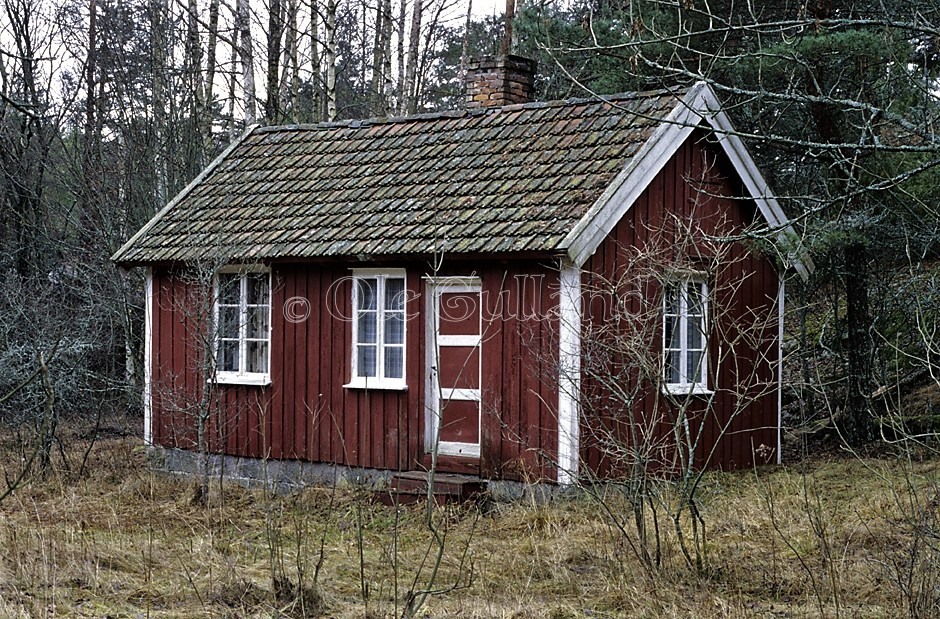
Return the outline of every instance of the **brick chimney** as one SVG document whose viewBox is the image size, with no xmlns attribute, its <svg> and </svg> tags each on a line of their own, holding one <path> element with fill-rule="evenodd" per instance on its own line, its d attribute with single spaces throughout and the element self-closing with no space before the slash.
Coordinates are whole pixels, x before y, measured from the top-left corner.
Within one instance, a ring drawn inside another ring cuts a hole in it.
<svg viewBox="0 0 940 619">
<path fill-rule="evenodd" d="M 501 55 L 497 56 L 489 56 L 469 61 L 466 72 L 467 108 L 495 107 L 512 104 L 525 103 L 529 101 L 534 89 L 534 79 L 537 66 L 535 60 L 513 55 Z"/>
</svg>

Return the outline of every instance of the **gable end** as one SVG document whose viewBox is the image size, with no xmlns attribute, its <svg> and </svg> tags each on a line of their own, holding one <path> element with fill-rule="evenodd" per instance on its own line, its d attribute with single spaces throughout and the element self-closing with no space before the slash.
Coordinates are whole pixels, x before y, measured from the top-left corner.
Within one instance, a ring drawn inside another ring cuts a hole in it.
<svg viewBox="0 0 940 619">
<path fill-rule="evenodd" d="M 805 281 L 814 267 L 800 240 L 740 138 L 736 135 L 727 115 L 722 110 L 714 92 L 705 82 L 698 82 L 683 98 L 636 155 L 567 235 L 560 246 L 566 249 L 570 260 L 579 267 L 583 266 L 666 164 L 699 126 L 706 125 L 712 131 L 771 231 L 775 232 L 778 243 L 787 251 L 791 265 Z"/>
</svg>

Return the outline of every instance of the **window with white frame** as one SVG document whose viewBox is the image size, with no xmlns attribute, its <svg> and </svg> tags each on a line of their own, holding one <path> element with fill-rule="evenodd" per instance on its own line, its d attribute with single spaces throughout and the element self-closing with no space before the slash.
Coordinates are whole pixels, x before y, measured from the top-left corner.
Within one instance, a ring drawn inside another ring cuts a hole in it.
<svg viewBox="0 0 940 619">
<path fill-rule="evenodd" d="M 675 393 L 703 392 L 707 391 L 707 347 L 706 343 L 707 285 L 702 278 L 686 277 L 667 284 L 664 295 L 663 333 L 664 337 L 664 377 L 667 390 Z"/>
<path fill-rule="evenodd" d="M 269 380 L 270 356 L 270 322 L 271 300 L 270 271 L 261 269 L 222 271 L 217 274 L 216 299 L 216 381 L 223 382 L 257 384 L 267 384 Z"/>
<path fill-rule="evenodd" d="M 405 336 L 406 280 L 404 270 L 385 271 L 358 269 L 353 271 L 352 302 L 353 312 L 352 381 L 346 386 L 353 387 L 405 389 Z"/>
</svg>

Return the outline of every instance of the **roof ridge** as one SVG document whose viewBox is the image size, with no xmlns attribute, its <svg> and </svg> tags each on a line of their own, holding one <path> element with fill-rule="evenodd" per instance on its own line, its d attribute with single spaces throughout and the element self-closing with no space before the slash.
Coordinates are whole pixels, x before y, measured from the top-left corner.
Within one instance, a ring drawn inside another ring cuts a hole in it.
<svg viewBox="0 0 940 619">
<path fill-rule="evenodd" d="M 255 133 L 269 133 L 307 131 L 322 131 L 338 129 L 357 129 L 377 126 L 480 116 L 512 111 L 581 106 L 608 101 L 627 101 L 671 95 L 681 98 L 692 86 L 682 86 L 680 87 L 665 87 L 657 89 L 606 94 L 588 97 L 577 97 L 544 101 L 534 101 L 487 108 L 461 109 L 454 109 L 398 116 L 375 117 L 363 119 L 350 119 L 293 124 L 261 126 L 255 129 Z"/>
</svg>

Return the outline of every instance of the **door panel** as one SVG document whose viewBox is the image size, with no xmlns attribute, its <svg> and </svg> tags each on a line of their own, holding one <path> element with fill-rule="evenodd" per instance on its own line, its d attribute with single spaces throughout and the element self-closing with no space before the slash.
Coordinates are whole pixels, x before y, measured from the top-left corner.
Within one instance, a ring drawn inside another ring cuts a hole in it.
<svg viewBox="0 0 940 619">
<path fill-rule="evenodd" d="M 442 403 L 442 413 L 440 437 L 442 444 L 447 443 L 479 445 L 479 401 L 449 399 Z"/>
<path fill-rule="evenodd" d="M 440 383 L 442 388 L 479 389 L 480 374 L 479 376 L 480 361 L 479 346 L 439 346 Z"/>
<path fill-rule="evenodd" d="M 480 291 L 472 292 L 452 291 L 442 290 L 439 299 L 439 335 L 480 335 Z"/>
</svg>

